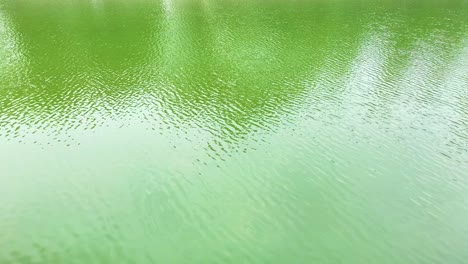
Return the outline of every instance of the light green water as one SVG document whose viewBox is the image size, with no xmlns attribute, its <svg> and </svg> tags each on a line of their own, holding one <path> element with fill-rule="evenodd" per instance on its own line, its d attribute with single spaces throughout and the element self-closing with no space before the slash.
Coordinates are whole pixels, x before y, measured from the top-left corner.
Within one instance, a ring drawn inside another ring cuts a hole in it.
<svg viewBox="0 0 468 264">
<path fill-rule="evenodd" d="M 463 264 L 468 260 L 468 1 L 286 0 L 61 0 L 0 0 L 0 264 L 46 263 L 230 263 Z"/>
</svg>

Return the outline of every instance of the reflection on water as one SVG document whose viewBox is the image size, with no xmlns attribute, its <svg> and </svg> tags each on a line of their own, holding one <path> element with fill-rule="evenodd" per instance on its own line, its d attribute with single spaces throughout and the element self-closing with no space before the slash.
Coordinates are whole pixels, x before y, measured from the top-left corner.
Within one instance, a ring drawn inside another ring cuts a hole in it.
<svg viewBox="0 0 468 264">
<path fill-rule="evenodd" d="M 468 168 L 468 8 L 463 1 L 381 1 L 214 1 L 210 0 L 162 1 L 56 1 L 6 0 L 0 4 L 0 138 L 0 157 L 4 162 L 0 167 L 0 192 L 4 193 L 0 211 L 0 263 L 71 263 L 115 263 L 116 259 L 131 263 L 176 262 L 257 263 L 342 263 L 462 263 L 468 241 L 466 194 L 468 183 L 463 175 Z"/>
<path fill-rule="evenodd" d="M 71 130 L 90 129 L 112 123 L 116 125 L 130 125 L 141 122 L 149 128 L 181 127 L 202 128 L 222 144 L 234 143 L 259 130 L 270 130 L 299 114 L 304 104 L 327 103 L 346 110 L 345 115 L 368 122 L 377 122 L 384 126 L 413 114 L 412 118 L 421 119 L 425 110 L 438 122 L 450 116 L 452 120 L 439 125 L 439 129 L 449 129 L 455 138 L 467 130 L 461 119 L 466 115 L 462 97 L 466 86 L 466 20 L 463 12 L 439 10 L 439 6 L 369 8 L 351 3 L 329 4 L 320 2 L 312 4 L 218 3 L 209 1 L 185 2 L 164 1 L 161 5 L 144 2 L 130 4 L 112 1 L 55 3 L 20 1 L 6 4 L 2 12 L 4 57 L 2 70 L 7 73 L 2 79 L 2 131 L 8 137 L 19 137 L 31 134 L 32 130 L 61 137 Z"/>
</svg>

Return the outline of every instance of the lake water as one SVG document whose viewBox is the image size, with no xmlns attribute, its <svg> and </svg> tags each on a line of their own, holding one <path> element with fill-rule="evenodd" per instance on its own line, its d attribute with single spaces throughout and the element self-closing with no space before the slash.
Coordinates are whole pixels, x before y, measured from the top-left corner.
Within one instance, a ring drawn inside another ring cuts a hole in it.
<svg viewBox="0 0 468 264">
<path fill-rule="evenodd" d="M 364 264 L 466 263 L 468 256 L 468 1 L 432 0 L 161 0 L 0 0 L 0 264 L 46 263 L 331 263 Z"/>
</svg>

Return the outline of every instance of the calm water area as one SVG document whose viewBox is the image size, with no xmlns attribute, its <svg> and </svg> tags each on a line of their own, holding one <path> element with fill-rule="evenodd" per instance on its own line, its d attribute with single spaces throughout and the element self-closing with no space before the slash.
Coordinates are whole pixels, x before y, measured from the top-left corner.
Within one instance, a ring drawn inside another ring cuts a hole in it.
<svg viewBox="0 0 468 264">
<path fill-rule="evenodd" d="M 0 0 L 0 264 L 214 263 L 293 264 L 463 264 L 468 262 L 468 0 Z"/>
</svg>

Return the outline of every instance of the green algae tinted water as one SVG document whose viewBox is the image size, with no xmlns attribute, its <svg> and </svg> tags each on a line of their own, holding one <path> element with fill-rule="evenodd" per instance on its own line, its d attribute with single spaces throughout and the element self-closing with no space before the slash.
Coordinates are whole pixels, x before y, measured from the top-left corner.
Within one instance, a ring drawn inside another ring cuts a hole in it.
<svg viewBox="0 0 468 264">
<path fill-rule="evenodd" d="M 468 252 L 468 1 L 456 1 L 254 0 L 129 0 L 0 0 L 0 264 L 55 263 L 331 263 L 364 264 L 467 263 Z"/>
</svg>

